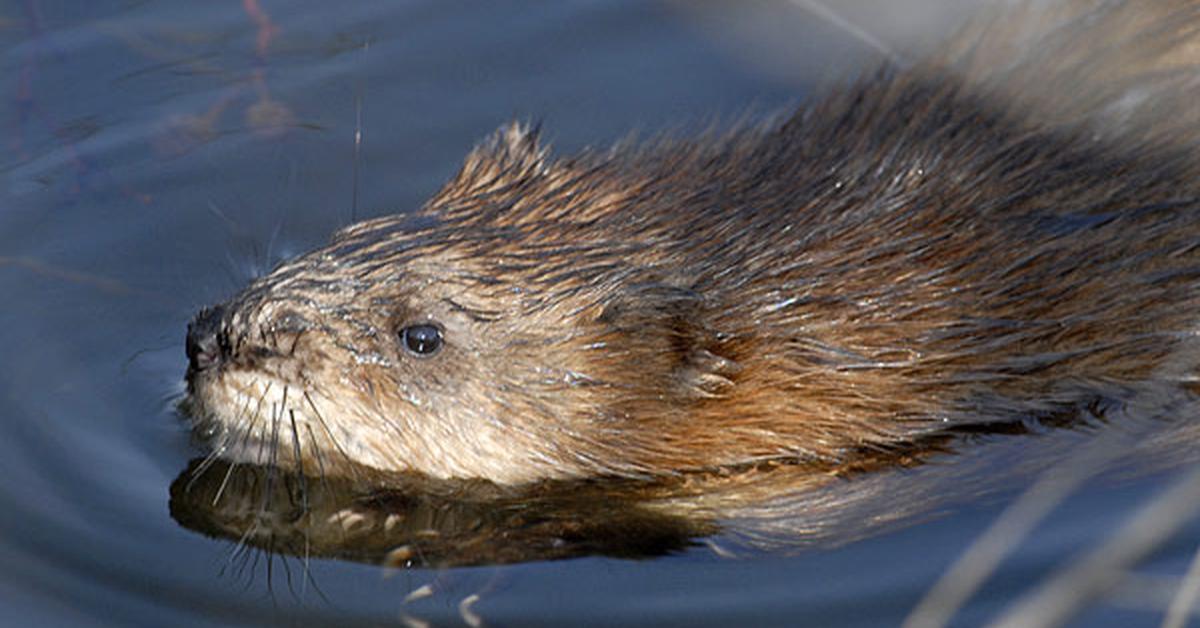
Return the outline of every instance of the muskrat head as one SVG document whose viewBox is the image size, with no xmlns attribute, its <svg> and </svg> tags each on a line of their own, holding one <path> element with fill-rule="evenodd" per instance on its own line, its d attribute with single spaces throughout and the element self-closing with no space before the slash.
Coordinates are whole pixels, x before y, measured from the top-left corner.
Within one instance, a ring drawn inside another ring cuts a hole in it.
<svg viewBox="0 0 1200 628">
<path fill-rule="evenodd" d="M 617 203 L 630 191 L 581 184 L 594 169 L 547 163 L 532 133 L 512 125 L 469 154 L 461 173 L 421 211 L 355 224 L 337 233 L 330 245 L 282 265 L 224 305 L 203 310 L 188 328 L 188 411 L 218 456 L 330 474 L 358 465 L 391 471 L 414 471 L 438 477 L 481 477 L 504 483 L 594 473 L 628 473 L 646 470 L 636 452 L 657 447 L 661 437 L 640 439 L 628 429 L 634 407 L 670 405 L 675 389 L 698 394 L 720 384 L 723 360 L 691 346 L 688 311 L 699 303 L 692 293 L 654 282 L 639 259 L 644 251 L 597 228 L 584 211 L 562 214 L 571 208 Z M 706 378 L 689 387 L 684 372 Z"/>
</svg>

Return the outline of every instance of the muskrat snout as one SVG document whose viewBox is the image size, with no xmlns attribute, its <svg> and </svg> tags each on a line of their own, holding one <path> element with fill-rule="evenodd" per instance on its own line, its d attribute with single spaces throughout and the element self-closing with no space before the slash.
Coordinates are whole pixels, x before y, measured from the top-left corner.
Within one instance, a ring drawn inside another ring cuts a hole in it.
<svg viewBox="0 0 1200 628">
<path fill-rule="evenodd" d="M 219 305 L 202 309 L 188 326 L 186 342 L 186 352 L 189 362 L 189 374 L 213 368 L 228 356 L 228 343 L 221 332 L 221 324 L 225 310 L 224 306 Z"/>
</svg>

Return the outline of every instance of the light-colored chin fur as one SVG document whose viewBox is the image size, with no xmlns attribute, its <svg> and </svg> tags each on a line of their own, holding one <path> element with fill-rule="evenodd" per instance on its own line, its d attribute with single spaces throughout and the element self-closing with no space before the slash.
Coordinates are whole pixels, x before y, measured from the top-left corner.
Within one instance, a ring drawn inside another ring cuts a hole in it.
<svg viewBox="0 0 1200 628">
<path fill-rule="evenodd" d="M 468 431 L 443 424 L 432 432 L 414 430 L 400 417 L 382 417 L 374 403 L 359 403 L 356 395 L 328 396 L 259 371 L 229 369 L 199 383 L 193 394 L 193 413 L 201 432 L 217 457 L 234 462 L 278 466 L 311 475 L 352 473 L 355 469 L 366 467 L 386 472 L 415 472 L 438 478 L 484 478 L 500 483 L 518 483 L 561 474 L 561 470 L 524 452 L 492 425 Z"/>
<path fill-rule="evenodd" d="M 317 392 L 260 372 L 230 369 L 207 379 L 195 391 L 193 398 L 197 401 L 199 421 L 216 455 L 229 461 L 280 466 L 315 473 L 329 472 L 351 466 L 349 459 L 360 465 L 390 471 L 410 470 L 399 460 L 378 455 L 387 449 L 372 438 L 372 430 L 350 429 L 341 412 L 330 412 L 332 402 Z"/>
</svg>

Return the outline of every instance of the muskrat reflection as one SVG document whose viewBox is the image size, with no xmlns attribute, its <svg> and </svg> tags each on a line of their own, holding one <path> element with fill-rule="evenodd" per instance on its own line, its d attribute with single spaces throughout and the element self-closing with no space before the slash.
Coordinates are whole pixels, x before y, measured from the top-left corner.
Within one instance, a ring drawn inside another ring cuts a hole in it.
<svg viewBox="0 0 1200 628">
<path fill-rule="evenodd" d="M 598 555 L 625 558 L 655 557 L 703 545 L 722 555 L 749 556 L 765 551 L 794 551 L 808 547 L 837 545 L 901 526 L 950 506 L 1019 487 L 1048 469 L 1055 474 L 1089 454 L 1096 471 L 1109 468 L 1147 473 L 1195 459 L 1197 427 L 1184 423 L 1122 418 L 1118 424 L 1091 414 L 1053 425 L 1028 424 L 1016 434 L 980 432 L 952 440 L 933 440 L 904 451 L 880 452 L 869 461 L 851 465 L 766 465 L 645 481 L 623 479 L 544 482 L 516 487 L 475 480 L 435 480 L 414 475 L 380 476 L 365 470 L 352 476 L 306 477 L 270 467 L 194 459 L 171 486 L 171 514 L 181 525 L 210 536 L 230 539 L 270 551 L 304 557 L 322 557 L 396 566 L 450 566 L 513 563 Z"/>
<path fill-rule="evenodd" d="M 338 477 L 308 478 L 269 467 L 216 462 L 206 473 L 196 475 L 204 460 L 196 459 L 171 486 L 171 514 L 181 525 L 207 535 L 235 540 L 272 552 L 304 557 L 322 557 L 396 566 L 443 566 L 497 564 L 598 555 L 633 558 L 658 556 L 683 550 L 717 530 L 715 524 L 638 507 L 632 497 L 644 488 L 605 486 L 579 482 L 511 489 L 480 481 L 451 481 L 434 483 L 415 477 L 391 477 L 383 488 L 377 481 Z"/>
</svg>

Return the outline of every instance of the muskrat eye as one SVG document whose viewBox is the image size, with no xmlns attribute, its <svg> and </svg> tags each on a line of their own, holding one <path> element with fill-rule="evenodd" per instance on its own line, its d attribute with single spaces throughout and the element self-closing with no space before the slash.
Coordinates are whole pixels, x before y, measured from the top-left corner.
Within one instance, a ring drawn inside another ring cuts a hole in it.
<svg viewBox="0 0 1200 628">
<path fill-rule="evenodd" d="M 399 332 L 401 339 L 408 350 L 413 353 L 422 356 L 431 356 L 439 350 L 443 342 L 442 331 L 437 326 L 430 324 L 419 324 L 406 327 Z"/>
</svg>

